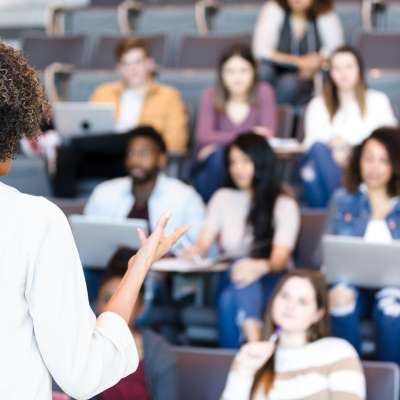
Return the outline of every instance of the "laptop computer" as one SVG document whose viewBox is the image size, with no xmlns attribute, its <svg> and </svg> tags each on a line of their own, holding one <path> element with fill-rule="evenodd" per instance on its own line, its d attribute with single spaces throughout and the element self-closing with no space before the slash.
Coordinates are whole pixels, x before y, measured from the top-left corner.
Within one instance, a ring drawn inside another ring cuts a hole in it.
<svg viewBox="0 0 400 400">
<path fill-rule="evenodd" d="M 141 244 L 138 234 L 137 229 L 141 228 L 146 234 L 148 230 L 147 221 L 139 219 L 120 219 L 100 217 L 95 217 L 79 215 L 70 215 L 69 220 L 73 234 L 83 266 L 99 269 L 105 269 L 110 259 L 118 248 L 123 247 L 129 247 L 137 250 Z"/>
<path fill-rule="evenodd" d="M 115 110 L 113 104 L 103 103 L 77 102 L 57 102 L 54 106 L 54 116 L 55 128 L 63 137 L 68 138 L 91 135 L 108 134 L 114 132 L 116 123 L 115 118 Z"/>
<path fill-rule="evenodd" d="M 367 242 L 362 238 L 358 238 L 343 236 L 325 235 L 322 239 L 323 263 L 322 269 L 326 276 L 329 283 L 344 282 L 361 287 L 372 288 L 381 288 L 385 286 L 400 286 L 400 241 L 393 241 L 390 243 L 375 243 Z"/>
</svg>

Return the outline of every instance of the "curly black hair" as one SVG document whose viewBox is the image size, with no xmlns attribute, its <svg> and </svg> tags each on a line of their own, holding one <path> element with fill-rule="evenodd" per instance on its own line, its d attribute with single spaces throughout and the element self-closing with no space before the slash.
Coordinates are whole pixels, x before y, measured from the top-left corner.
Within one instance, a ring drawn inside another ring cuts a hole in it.
<svg viewBox="0 0 400 400">
<path fill-rule="evenodd" d="M 0 41 L 0 162 L 13 158 L 16 154 L 19 142 L 24 137 L 31 139 L 39 135 L 41 131 L 40 126 L 49 120 L 50 113 L 50 109 L 44 93 L 43 88 L 38 78 L 36 71 L 30 66 L 21 52 L 11 47 Z"/>
</svg>

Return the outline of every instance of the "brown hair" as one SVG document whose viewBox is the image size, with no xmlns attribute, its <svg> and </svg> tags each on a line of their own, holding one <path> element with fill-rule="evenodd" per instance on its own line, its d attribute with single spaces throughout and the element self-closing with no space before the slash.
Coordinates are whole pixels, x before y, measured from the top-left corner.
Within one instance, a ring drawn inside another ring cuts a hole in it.
<svg viewBox="0 0 400 400">
<path fill-rule="evenodd" d="M 41 84 L 35 71 L 28 63 L 20 51 L 18 51 L 2 42 L 0 42 L 0 162 L 15 157 L 20 140 L 25 137 L 29 139 L 33 139 L 41 133 L 41 126 L 48 122 L 50 113 L 48 104 Z"/>
<path fill-rule="evenodd" d="M 331 11 L 334 9 L 334 4 L 333 0 L 313 0 L 312 4 L 308 10 L 308 14 L 309 18 L 316 17 Z M 275 0 L 281 7 L 290 12 L 290 7 L 288 1 L 289 0 Z"/>
<path fill-rule="evenodd" d="M 240 44 L 236 44 L 224 50 L 219 61 L 218 69 L 218 73 L 215 98 L 214 105 L 215 109 L 220 112 L 224 112 L 226 104 L 229 98 L 229 94 L 228 90 L 224 84 L 222 74 L 223 76 L 223 68 L 226 62 L 231 58 L 235 56 L 239 56 L 251 64 L 254 74 L 254 78 L 250 90 L 248 100 L 251 105 L 255 104 L 256 100 L 257 74 L 257 64 L 249 46 Z"/>
<path fill-rule="evenodd" d="M 323 274 L 317 271 L 300 269 L 291 271 L 284 276 L 278 283 L 270 299 L 265 319 L 264 332 L 264 337 L 269 338 L 277 328 L 276 324 L 272 321 L 272 306 L 275 299 L 287 281 L 295 277 L 308 280 L 311 284 L 314 290 L 318 310 L 322 310 L 323 314 L 322 318 L 308 329 L 308 341 L 312 342 L 328 336 L 330 331 L 328 305 L 327 284 Z M 251 398 L 254 398 L 255 393 L 259 386 L 262 385 L 263 391 L 266 395 L 271 389 L 275 378 L 275 360 L 274 355 L 257 371 L 252 385 L 251 394 Z"/>
<path fill-rule="evenodd" d="M 337 54 L 344 53 L 349 53 L 353 55 L 356 60 L 358 66 L 359 72 L 359 79 L 356 85 L 355 90 L 356 98 L 362 115 L 364 115 L 366 110 L 366 86 L 364 72 L 364 67 L 362 59 L 359 53 L 353 48 L 349 46 L 342 46 L 335 50 L 331 56 L 330 61 L 331 65 L 333 59 Z M 331 74 L 329 73 L 324 86 L 323 95 L 325 104 L 328 110 L 329 115 L 332 122 L 335 115 L 339 108 L 340 104 L 338 90 L 335 83 L 332 78 Z"/>
<path fill-rule="evenodd" d="M 388 184 L 387 191 L 390 196 L 396 196 L 400 195 L 400 128 L 383 127 L 375 130 L 373 133 L 360 144 L 354 147 L 350 157 L 348 165 L 345 171 L 344 181 L 344 185 L 347 191 L 354 193 L 358 190 L 360 184 L 362 183 L 361 168 L 360 164 L 363 151 L 368 141 L 375 140 L 384 146 L 388 154 L 392 170 L 392 175 Z"/>
<path fill-rule="evenodd" d="M 149 50 L 145 41 L 139 38 L 132 37 L 128 37 L 120 40 L 117 45 L 115 51 L 115 55 L 117 62 L 120 62 L 123 56 L 128 52 L 133 49 L 139 49 L 143 50 L 146 56 L 149 56 Z"/>
</svg>

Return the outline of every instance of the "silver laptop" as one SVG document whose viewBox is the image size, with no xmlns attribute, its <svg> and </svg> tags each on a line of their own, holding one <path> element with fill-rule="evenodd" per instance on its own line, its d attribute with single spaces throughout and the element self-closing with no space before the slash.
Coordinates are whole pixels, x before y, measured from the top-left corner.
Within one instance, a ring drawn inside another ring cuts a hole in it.
<svg viewBox="0 0 400 400">
<path fill-rule="evenodd" d="M 115 118 L 115 110 L 112 104 L 103 103 L 77 102 L 59 102 L 54 105 L 54 116 L 55 128 L 63 137 L 67 138 L 92 135 L 107 134 L 114 132 L 116 123 Z"/>
<path fill-rule="evenodd" d="M 362 238 L 358 238 L 342 236 L 325 235 L 322 240 L 323 260 L 323 269 L 329 283 L 344 282 L 361 287 L 374 288 L 381 288 L 385 286 L 400 286 L 400 241 L 394 241 L 388 244 L 367 242 Z"/>
<path fill-rule="evenodd" d="M 105 269 L 111 257 L 119 247 L 129 247 L 135 249 L 140 248 L 140 241 L 137 230 L 139 227 L 147 234 L 147 221 L 139 219 L 122 219 L 93 217 L 80 215 L 70 215 L 69 220 L 73 234 L 83 266 L 100 269 Z"/>
</svg>

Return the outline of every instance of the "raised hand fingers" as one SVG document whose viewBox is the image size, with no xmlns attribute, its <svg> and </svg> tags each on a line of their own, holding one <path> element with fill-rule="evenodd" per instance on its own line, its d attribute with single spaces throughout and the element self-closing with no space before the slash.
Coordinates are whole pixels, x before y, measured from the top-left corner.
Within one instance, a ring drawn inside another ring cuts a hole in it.
<svg viewBox="0 0 400 400">
<path fill-rule="evenodd" d="M 141 242 L 141 245 L 144 245 L 145 241 L 146 241 L 147 237 L 143 230 L 139 228 L 137 230 L 140 242 Z"/>
<path fill-rule="evenodd" d="M 170 211 L 166 211 L 168 212 L 163 213 L 158 221 L 155 229 L 154 232 L 156 232 L 160 234 L 162 234 L 167 225 L 168 222 L 171 216 L 171 212 Z"/>
<path fill-rule="evenodd" d="M 175 229 L 167 238 L 172 244 L 175 244 L 184 234 L 188 232 L 188 231 L 191 227 L 188 225 L 184 226 L 181 226 Z"/>
</svg>

